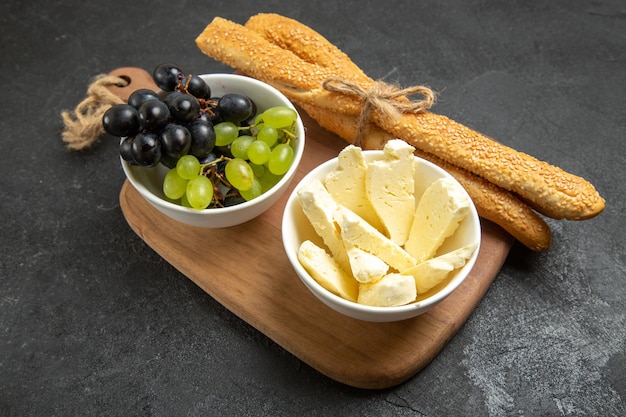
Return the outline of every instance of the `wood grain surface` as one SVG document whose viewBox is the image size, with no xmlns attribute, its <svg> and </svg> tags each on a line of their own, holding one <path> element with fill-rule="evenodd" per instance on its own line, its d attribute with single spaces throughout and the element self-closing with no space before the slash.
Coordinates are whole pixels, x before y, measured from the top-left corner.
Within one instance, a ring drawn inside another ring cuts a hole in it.
<svg viewBox="0 0 626 417">
<path fill-rule="evenodd" d="M 496 276 L 512 245 L 513 239 L 497 225 L 481 219 L 483 229 L 480 253 L 474 269 L 464 283 L 444 301 L 428 312 L 413 319 L 390 323 L 371 323 L 345 317 L 324 305 L 307 290 L 293 270 L 284 252 L 281 240 L 281 220 L 288 193 L 263 215 L 242 225 L 225 229 L 205 229 L 184 225 L 166 217 L 145 201 L 129 183 L 125 181 L 120 194 L 120 204 L 128 224 L 151 248 L 225 307 L 298 358 L 328 377 L 345 384 L 359 388 L 378 389 L 395 386 L 415 375 L 431 361 L 460 328 L 479 302 Z M 302 114 L 307 132 L 305 154 L 291 188 L 307 173 L 318 164 L 336 156 L 347 143 L 322 128 L 314 121 Z"/>
</svg>

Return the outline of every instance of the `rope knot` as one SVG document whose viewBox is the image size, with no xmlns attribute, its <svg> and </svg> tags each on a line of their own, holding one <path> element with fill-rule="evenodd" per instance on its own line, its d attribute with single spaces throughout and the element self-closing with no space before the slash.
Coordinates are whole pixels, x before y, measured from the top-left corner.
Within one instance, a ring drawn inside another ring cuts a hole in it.
<svg viewBox="0 0 626 417">
<path fill-rule="evenodd" d="M 87 97 L 80 102 L 73 111 L 63 111 L 61 115 L 64 122 L 64 129 L 62 133 L 63 140 L 71 150 L 80 150 L 88 147 L 95 143 L 99 136 L 104 133 L 104 129 L 102 125 L 102 118 L 104 114 L 111 106 L 125 102 L 107 89 L 111 86 L 121 87 L 128 85 L 128 81 L 120 77 L 109 75 L 100 74 L 94 78 L 87 91 Z"/>
<path fill-rule="evenodd" d="M 357 133 L 353 143 L 358 146 L 361 144 L 362 135 L 371 117 L 372 111 L 377 111 L 381 113 L 383 118 L 397 119 L 403 113 L 411 113 L 415 114 L 425 110 L 430 109 L 436 100 L 435 93 L 428 87 L 419 85 L 406 88 L 403 88 L 380 81 L 376 82 L 374 86 L 368 90 L 363 89 L 360 85 L 351 82 L 341 78 L 331 77 L 323 81 L 322 87 L 330 92 L 345 94 L 355 96 L 359 98 L 363 101 L 363 106 L 357 121 Z M 396 99 L 417 94 L 424 96 L 421 100 L 415 101 L 401 101 Z"/>
</svg>

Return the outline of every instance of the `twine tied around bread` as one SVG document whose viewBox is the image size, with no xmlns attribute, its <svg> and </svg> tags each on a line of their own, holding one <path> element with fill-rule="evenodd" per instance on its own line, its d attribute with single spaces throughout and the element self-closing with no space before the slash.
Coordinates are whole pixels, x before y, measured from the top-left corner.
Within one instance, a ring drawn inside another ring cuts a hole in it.
<svg viewBox="0 0 626 417">
<path fill-rule="evenodd" d="M 81 150 L 93 145 L 104 132 L 102 121 L 103 115 L 111 106 L 125 102 L 107 88 L 111 86 L 125 87 L 129 82 L 123 78 L 116 76 L 102 74 L 96 76 L 88 88 L 87 93 L 87 97 L 77 105 L 73 111 L 63 111 L 61 114 L 64 124 L 64 129 L 62 133 L 62 139 L 66 143 L 68 148 L 74 150 Z"/>
<path fill-rule="evenodd" d="M 379 111 L 385 118 L 396 119 L 403 113 L 417 113 L 429 109 L 434 105 L 436 98 L 435 93 L 429 88 L 425 86 L 419 85 L 406 88 L 401 88 L 379 80 L 370 90 L 365 90 L 359 85 L 341 78 L 331 77 L 323 81 L 322 87 L 328 91 L 356 96 L 363 100 L 363 106 L 357 120 L 357 132 L 352 144 L 357 146 L 361 146 L 362 136 L 374 110 Z M 416 101 L 400 101 L 395 99 L 408 96 L 418 94 L 423 95 L 423 99 Z"/>
</svg>

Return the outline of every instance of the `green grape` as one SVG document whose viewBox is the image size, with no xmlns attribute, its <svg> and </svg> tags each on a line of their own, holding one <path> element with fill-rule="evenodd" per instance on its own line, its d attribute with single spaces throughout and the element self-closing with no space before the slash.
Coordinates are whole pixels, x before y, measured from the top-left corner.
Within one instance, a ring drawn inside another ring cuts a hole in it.
<svg viewBox="0 0 626 417">
<path fill-rule="evenodd" d="M 276 175 L 281 175 L 285 174 L 292 164 L 294 159 L 294 152 L 292 148 L 289 144 L 285 143 L 276 146 L 272 151 L 270 157 L 268 161 L 268 167 L 270 172 Z"/>
<path fill-rule="evenodd" d="M 253 171 L 255 177 L 258 178 L 262 176 L 266 171 L 266 169 L 264 165 L 259 165 L 252 163 L 250 163 L 250 165 Z"/>
<path fill-rule="evenodd" d="M 264 125 L 259 131 L 257 135 L 257 139 L 266 143 L 270 147 L 274 146 L 278 139 L 279 135 L 277 129 L 271 126 L 266 126 Z"/>
<path fill-rule="evenodd" d="M 164 196 L 164 200 L 170 202 L 168 203 L 176 204 L 180 204 L 180 199 L 172 199 L 166 196 Z"/>
<path fill-rule="evenodd" d="M 198 160 L 195 156 L 191 155 L 184 155 L 177 161 L 176 168 L 178 175 L 184 179 L 192 179 L 200 173 L 200 164 Z"/>
<path fill-rule="evenodd" d="M 253 186 L 248 190 L 241 190 L 239 191 L 241 196 L 247 201 L 251 200 L 261 195 L 263 192 L 262 186 L 259 180 L 260 179 L 254 178 Z"/>
<path fill-rule="evenodd" d="M 271 150 L 267 143 L 260 140 L 256 140 L 250 144 L 247 154 L 249 160 L 253 163 L 258 165 L 262 165 L 266 163 L 269 159 L 272 151 Z"/>
<path fill-rule="evenodd" d="M 213 185 L 209 178 L 202 175 L 198 175 L 190 180 L 189 179 L 186 190 L 186 197 L 190 206 L 195 209 L 203 209 L 207 208 L 213 199 L 214 191 Z"/>
<path fill-rule="evenodd" d="M 281 143 L 285 143 L 287 134 L 285 133 L 288 129 L 291 132 L 293 132 L 292 129 L 284 128 L 286 129 L 282 129 L 278 130 L 278 137 L 277 142 Z M 295 137 L 295 132 L 294 135 Z"/>
<path fill-rule="evenodd" d="M 297 118 L 297 112 L 289 107 L 283 106 L 276 106 L 268 109 L 263 112 L 262 117 L 264 124 L 270 126 L 277 128 L 282 128 L 290 126 Z"/>
<path fill-rule="evenodd" d="M 264 125 L 262 119 L 262 113 L 258 113 L 255 117 L 253 122 L 251 126 L 253 127 L 252 131 L 256 134 L 262 129 Z"/>
<path fill-rule="evenodd" d="M 258 178 L 262 188 L 263 192 L 267 192 L 271 188 L 279 182 L 283 175 L 278 175 L 272 174 L 267 168 L 264 173 L 260 176 Z"/>
<path fill-rule="evenodd" d="M 163 191 L 166 197 L 170 199 L 175 200 L 180 199 L 185 193 L 187 185 L 188 180 L 181 177 L 178 173 L 177 169 L 170 169 L 166 175 L 163 182 Z"/>
<path fill-rule="evenodd" d="M 233 156 L 238 158 L 247 159 L 247 155 L 250 144 L 256 140 L 251 136 L 247 135 L 242 135 L 233 141 L 230 149 Z"/>
<path fill-rule="evenodd" d="M 261 122 L 259 123 L 254 124 L 253 129 L 252 127 L 253 136 L 258 135 L 259 132 L 263 129 L 265 125 Z"/>
<path fill-rule="evenodd" d="M 183 194 L 183 195 L 180 200 L 180 204 L 185 207 L 189 208 L 193 208 L 192 207 L 189 202 L 186 194 Z"/>
<path fill-rule="evenodd" d="M 230 122 L 221 122 L 213 126 L 214 128 L 216 139 L 215 146 L 225 146 L 232 143 L 238 136 L 239 132 L 238 127 L 234 123 Z"/>
<path fill-rule="evenodd" d="M 226 164 L 225 173 L 226 178 L 231 185 L 240 191 L 244 190 L 248 190 L 252 188 L 254 181 L 254 173 L 248 162 L 241 158 L 233 158 Z"/>
</svg>

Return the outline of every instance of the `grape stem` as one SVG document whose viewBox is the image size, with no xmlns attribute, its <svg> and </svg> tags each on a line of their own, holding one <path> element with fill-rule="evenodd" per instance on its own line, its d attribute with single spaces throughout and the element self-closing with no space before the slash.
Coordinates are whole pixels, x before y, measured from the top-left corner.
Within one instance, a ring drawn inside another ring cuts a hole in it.
<svg viewBox="0 0 626 417">
<path fill-rule="evenodd" d="M 228 197 L 235 197 L 240 196 L 238 192 L 227 180 L 224 175 L 218 172 L 216 168 L 219 163 L 233 159 L 225 156 L 222 156 L 214 160 L 205 164 L 201 164 L 201 173 L 210 179 L 214 189 L 214 198 L 211 204 L 211 208 L 224 207 L 223 200 Z M 230 190 L 225 194 L 221 191 L 220 184 Z"/>
<path fill-rule="evenodd" d="M 200 104 L 200 113 L 204 112 L 208 113 L 210 117 L 214 117 L 215 113 L 212 109 L 216 107 L 218 103 L 214 100 L 208 99 L 197 99 Z"/>
<path fill-rule="evenodd" d="M 281 143 L 288 143 L 292 140 L 296 140 L 297 136 L 293 130 L 293 126 L 290 128 L 279 128 L 278 130 L 284 134 L 287 140 L 280 140 Z M 262 120 L 258 123 L 253 123 L 247 126 L 239 126 L 238 129 L 239 131 L 246 130 L 250 130 L 251 136 L 256 138 L 258 132 L 255 132 L 253 129 L 257 127 L 259 124 L 263 124 Z"/>
<path fill-rule="evenodd" d="M 217 106 L 217 101 L 212 99 L 197 98 L 200 105 L 201 112 L 207 112 L 211 117 L 215 117 L 215 113 L 212 109 Z M 179 75 L 178 78 L 178 82 L 175 88 L 175 91 L 179 91 L 186 94 L 190 94 L 188 90 L 189 84 L 191 82 L 192 74 L 190 74 L 186 77 Z"/>
<path fill-rule="evenodd" d="M 217 165 L 219 163 L 223 161 L 228 161 L 232 159 L 223 155 L 218 158 L 212 161 L 200 165 L 202 172 L 205 172 L 206 168 L 209 167 L 213 167 Z"/>
<path fill-rule="evenodd" d="M 288 139 L 287 140 L 287 141 L 283 143 L 289 143 L 291 139 L 292 140 L 296 140 L 297 138 L 296 134 L 290 130 L 286 129 L 281 129 L 282 131 Z"/>
</svg>

